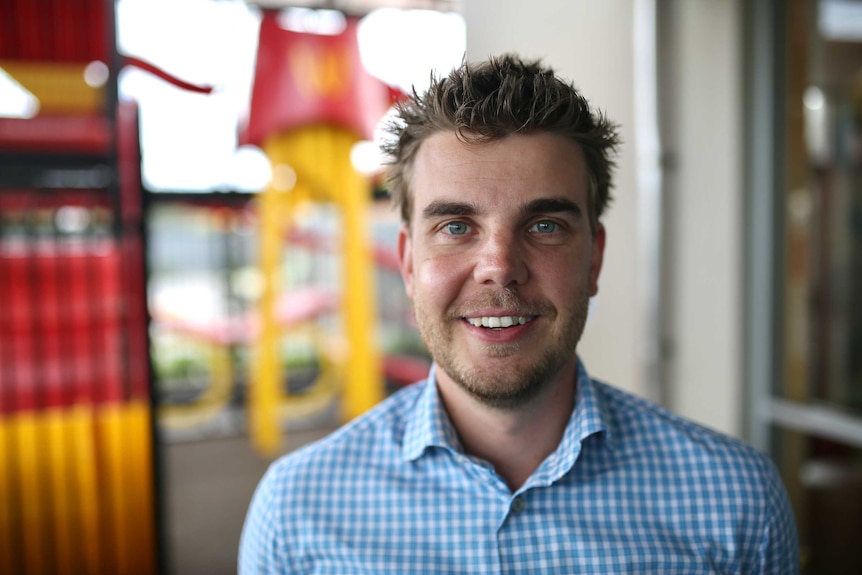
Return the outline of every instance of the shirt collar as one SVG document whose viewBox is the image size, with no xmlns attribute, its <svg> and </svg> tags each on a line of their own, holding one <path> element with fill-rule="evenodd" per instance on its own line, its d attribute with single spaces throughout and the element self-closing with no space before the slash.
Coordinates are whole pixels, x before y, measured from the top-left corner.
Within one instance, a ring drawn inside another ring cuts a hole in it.
<svg viewBox="0 0 862 575">
<path fill-rule="evenodd" d="M 612 448 L 610 419 L 605 400 L 589 376 L 579 358 L 577 364 L 577 385 L 575 407 L 557 449 L 551 453 L 529 479 L 522 489 L 543 485 L 549 485 L 559 479 L 573 467 L 582 451 L 585 440 L 595 434 L 600 438 L 602 447 Z"/>
<path fill-rule="evenodd" d="M 570 469 L 579 454 L 582 441 L 593 434 L 604 432 L 605 446 L 610 446 L 610 421 L 605 403 L 593 384 L 579 358 L 577 364 L 577 381 L 576 404 L 558 448 L 547 459 L 536 473 L 548 473 L 555 478 Z M 405 426 L 402 454 L 404 460 L 417 460 L 430 447 L 442 447 L 457 452 L 463 451 L 460 440 L 444 408 L 436 387 L 436 364 L 431 367 L 427 380 L 421 383 L 424 387 Z"/>
<path fill-rule="evenodd" d="M 424 387 L 413 410 L 409 415 L 405 428 L 403 443 L 402 454 L 404 460 L 416 460 L 430 447 L 442 447 L 458 452 L 462 451 L 462 446 L 455 430 L 444 408 L 436 387 L 436 364 L 432 364 L 429 374 L 424 383 L 418 384 Z"/>
<path fill-rule="evenodd" d="M 611 437 L 611 421 L 605 399 L 601 394 L 587 372 L 582 362 L 578 358 L 577 365 L 577 386 L 575 408 L 568 424 L 564 439 L 571 435 L 574 440 L 581 441 L 596 433 L 603 432 L 605 443 L 609 444 Z"/>
</svg>

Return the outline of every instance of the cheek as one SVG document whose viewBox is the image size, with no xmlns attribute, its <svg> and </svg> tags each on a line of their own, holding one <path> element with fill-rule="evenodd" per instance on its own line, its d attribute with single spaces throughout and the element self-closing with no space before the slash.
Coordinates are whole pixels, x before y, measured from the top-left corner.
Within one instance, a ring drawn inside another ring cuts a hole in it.
<svg viewBox="0 0 862 575">
<path fill-rule="evenodd" d="M 589 291 L 591 283 L 590 263 L 582 258 L 576 258 L 569 254 L 561 258 L 536 258 L 533 266 L 531 266 L 532 278 L 535 283 L 541 286 L 541 291 L 559 304 L 568 305 L 574 300 L 581 297 L 581 292 Z"/>
<path fill-rule="evenodd" d="M 414 297 L 418 297 L 428 302 L 438 302 L 445 304 L 454 299 L 460 291 L 468 272 L 464 262 L 464 258 L 438 258 L 429 258 L 415 262 L 414 275 Z"/>
</svg>

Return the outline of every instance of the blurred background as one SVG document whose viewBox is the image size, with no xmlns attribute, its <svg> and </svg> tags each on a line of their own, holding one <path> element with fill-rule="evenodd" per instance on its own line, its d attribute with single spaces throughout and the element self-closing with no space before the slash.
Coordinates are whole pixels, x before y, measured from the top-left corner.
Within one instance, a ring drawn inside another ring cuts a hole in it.
<svg viewBox="0 0 862 575">
<path fill-rule="evenodd" d="M 463 61 L 508 51 L 545 60 L 623 127 L 614 202 L 607 217 L 608 245 L 602 277 L 579 352 L 593 376 L 658 402 L 691 419 L 754 444 L 775 460 L 791 496 L 802 542 L 802 571 L 807 574 L 857 573 L 862 561 L 862 12 L 862 2 L 846 0 L 536 0 L 529 2 L 486 0 L 0 0 L 0 573 L 233 574 L 243 516 L 257 482 L 273 458 L 318 438 L 424 375 L 429 362 L 403 291 L 394 251 L 398 221 L 381 186 L 380 127 L 392 103 Z"/>
</svg>

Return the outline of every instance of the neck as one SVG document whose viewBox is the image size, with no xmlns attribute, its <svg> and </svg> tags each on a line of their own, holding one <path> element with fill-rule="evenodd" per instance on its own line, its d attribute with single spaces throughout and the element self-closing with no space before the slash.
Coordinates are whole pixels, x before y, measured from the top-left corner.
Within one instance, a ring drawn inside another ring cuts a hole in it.
<svg viewBox="0 0 862 575">
<path fill-rule="evenodd" d="M 491 463 L 513 492 L 520 488 L 539 466 L 558 446 L 571 415 L 575 399 L 574 371 L 567 369 L 562 377 L 527 405 L 509 409 L 491 407 L 479 401 L 443 374 L 438 372 L 438 388 L 445 407 L 466 452 Z"/>
</svg>

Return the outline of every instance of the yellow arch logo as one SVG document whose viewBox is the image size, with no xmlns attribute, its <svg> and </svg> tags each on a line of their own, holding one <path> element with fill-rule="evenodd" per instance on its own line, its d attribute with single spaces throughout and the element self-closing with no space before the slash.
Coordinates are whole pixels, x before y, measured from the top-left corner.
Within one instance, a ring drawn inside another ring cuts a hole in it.
<svg viewBox="0 0 862 575">
<path fill-rule="evenodd" d="M 294 82 L 299 92 L 304 96 L 310 98 L 322 98 L 335 99 L 346 95 L 351 83 L 352 65 L 344 47 L 333 47 L 328 49 L 318 50 L 305 43 L 301 43 L 290 50 L 289 59 Z"/>
</svg>

